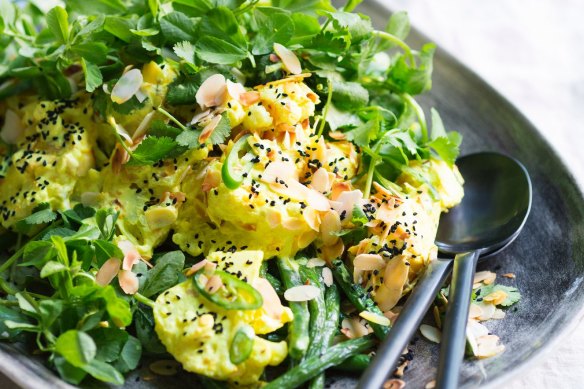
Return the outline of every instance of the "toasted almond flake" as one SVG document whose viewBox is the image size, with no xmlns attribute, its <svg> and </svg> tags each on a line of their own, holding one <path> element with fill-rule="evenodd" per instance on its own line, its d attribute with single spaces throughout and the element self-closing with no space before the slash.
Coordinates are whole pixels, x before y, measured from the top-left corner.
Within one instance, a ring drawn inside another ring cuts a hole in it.
<svg viewBox="0 0 584 389">
<path fill-rule="evenodd" d="M 223 100 L 227 90 L 227 86 L 225 77 L 220 74 L 214 74 L 209 77 L 202 83 L 197 92 L 195 97 L 198 104 L 203 108 L 216 106 L 221 104 L 222 100 Z"/>
<path fill-rule="evenodd" d="M 143 91 L 143 88 L 139 88 L 136 92 L 135 95 L 137 99 L 140 103 L 142 103 L 148 98 L 147 94 Z"/>
<path fill-rule="evenodd" d="M 502 277 L 513 279 L 517 278 L 515 277 L 517 276 L 513 273 L 504 273 L 506 274 L 502 274 Z"/>
<path fill-rule="evenodd" d="M 298 182 L 298 172 L 295 166 L 292 162 L 286 162 L 276 161 L 269 164 L 266 168 L 262 174 L 261 181 L 268 183 L 274 183 L 277 179 L 279 184 L 283 180 L 285 184 L 281 185 L 289 185 L 288 181 L 293 180 Z"/>
<path fill-rule="evenodd" d="M 483 284 L 481 283 L 475 283 L 475 285 L 474 283 L 472 287 L 474 291 L 476 289 L 477 289 L 483 286 Z"/>
<path fill-rule="evenodd" d="M 480 315 L 476 317 L 480 320 L 487 320 L 491 319 L 494 314 L 496 309 L 495 305 L 482 301 L 480 302 L 473 303 L 481 309 L 481 313 Z"/>
<path fill-rule="evenodd" d="M 344 318 L 341 323 L 341 331 L 347 338 L 352 339 L 356 337 L 356 336 L 353 323 L 350 319 L 346 318 Z"/>
<path fill-rule="evenodd" d="M 333 234 L 341 230 L 341 223 L 340 218 L 337 212 L 333 210 L 326 212 L 322 218 L 320 229 L 322 241 L 325 246 L 330 246 L 335 244 L 340 238 Z"/>
<path fill-rule="evenodd" d="M 346 219 L 350 220 L 354 206 L 360 202 L 363 197 L 363 193 L 359 190 L 354 190 L 352 191 L 344 191 L 338 194 L 338 196 L 333 200 L 337 203 L 331 203 L 330 206 L 341 215 L 344 215 Z"/>
<path fill-rule="evenodd" d="M 205 266 L 208 262 L 206 259 L 204 259 L 199 262 L 191 266 L 192 267 L 188 269 L 186 273 L 186 276 L 190 276 L 194 274 Z"/>
<path fill-rule="evenodd" d="M 322 194 L 316 190 L 305 187 L 306 197 L 306 201 L 308 205 L 318 211 L 326 211 L 330 209 L 330 204 L 328 199 Z"/>
<path fill-rule="evenodd" d="M 326 261 L 322 260 L 324 259 L 316 258 L 312 258 L 308 260 L 306 265 L 308 268 L 321 267 L 326 265 Z"/>
<path fill-rule="evenodd" d="M 284 309 L 281 303 L 280 299 L 272 285 L 264 278 L 259 277 L 254 280 L 252 286 L 262 295 L 263 301 L 263 308 L 269 316 L 276 320 L 281 320 Z"/>
<path fill-rule="evenodd" d="M 227 80 L 226 83 L 227 93 L 228 93 L 230 97 L 239 102 L 241 94 L 245 93 L 246 91 L 243 85 L 239 83 L 235 83 L 230 80 Z"/>
<path fill-rule="evenodd" d="M 483 297 L 483 301 L 493 303 L 491 304 L 498 305 L 504 302 L 507 298 L 507 293 L 502 290 L 497 290 Z"/>
<path fill-rule="evenodd" d="M 212 275 L 207 281 L 205 285 L 205 290 L 210 293 L 213 294 L 217 292 L 223 285 L 223 283 L 221 279 L 218 275 Z"/>
<path fill-rule="evenodd" d="M 177 361 L 173 360 L 160 360 L 154 362 L 149 365 L 149 369 L 155 374 L 163 376 L 171 376 L 176 375 L 179 371 L 181 367 Z"/>
<path fill-rule="evenodd" d="M 143 82 L 143 77 L 141 72 L 137 69 L 131 69 L 122 75 L 113 88 L 111 93 L 111 97 L 112 101 L 118 104 L 122 104 L 126 102 L 132 98 L 139 90 Z"/>
<path fill-rule="evenodd" d="M 239 98 L 241 103 L 245 106 L 250 106 L 260 101 L 260 93 L 256 91 L 249 91 L 241 94 L 240 94 Z"/>
<path fill-rule="evenodd" d="M 95 279 L 97 284 L 103 286 L 110 284 L 111 282 L 116 276 L 120 270 L 121 260 L 117 258 L 112 257 L 104 262 L 104 263 L 100 268 L 96 274 L 96 278 Z"/>
<path fill-rule="evenodd" d="M 269 210 L 267 213 L 266 220 L 271 228 L 275 228 L 281 225 L 282 223 L 282 216 L 280 212 L 279 211 L 275 211 Z"/>
<path fill-rule="evenodd" d="M 83 192 L 80 197 L 81 203 L 86 206 L 95 206 L 99 204 L 99 200 L 100 194 L 99 192 Z"/>
<path fill-rule="evenodd" d="M 320 293 L 320 289 L 315 286 L 311 285 L 301 285 L 297 286 L 287 289 L 284 293 L 284 298 L 288 301 L 298 302 L 311 300 L 317 297 Z"/>
<path fill-rule="evenodd" d="M 324 267 L 322 271 L 323 283 L 324 281 L 325 286 L 329 287 L 332 286 L 333 282 L 333 275 L 331 269 L 327 267 Z"/>
<path fill-rule="evenodd" d="M 393 378 L 388 380 L 383 384 L 383 389 L 401 389 L 405 388 L 406 384 L 404 380 Z"/>
<path fill-rule="evenodd" d="M 22 123 L 21 119 L 13 110 L 7 109 L 5 113 L 4 121 L 4 125 L 0 131 L 0 137 L 5 143 L 10 144 L 16 144 L 18 140 L 24 133 L 25 129 Z"/>
<path fill-rule="evenodd" d="M 479 345 L 478 351 L 476 356 L 481 359 L 485 358 L 489 358 L 497 355 L 503 353 L 505 349 L 505 345 L 497 345 L 499 346 L 487 347 L 486 346 L 480 347 Z"/>
<path fill-rule="evenodd" d="M 218 187 L 221 182 L 221 174 L 217 171 L 213 169 L 205 169 L 203 181 L 201 185 L 201 188 L 204 193 L 208 192 L 212 189 Z"/>
<path fill-rule="evenodd" d="M 213 262 L 207 261 L 204 266 L 204 271 L 206 275 L 210 275 L 214 273 L 217 267 L 217 264 Z"/>
<path fill-rule="evenodd" d="M 330 246 L 326 246 L 322 247 L 322 253 L 323 259 L 328 260 L 326 261 L 331 261 L 337 258 L 341 257 L 345 249 L 343 241 L 340 238 L 334 245 Z"/>
<path fill-rule="evenodd" d="M 305 223 L 301 220 L 297 218 L 284 217 L 281 224 L 285 229 L 293 231 L 302 229 L 304 227 Z"/>
<path fill-rule="evenodd" d="M 436 380 L 433 380 L 429 382 L 425 385 L 425 389 L 435 389 L 436 385 Z"/>
<path fill-rule="evenodd" d="M 474 303 L 470 304 L 469 314 L 469 318 L 477 318 L 483 314 L 483 312 L 482 308 L 478 305 Z"/>
<path fill-rule="evenodd" d="M 288 72 L 294 75 L 300 75 L 302 72 L 301 64 L 297 56 L 293 52 L 282 45 L 278 43 L 274 43 L 273 47 L 275 52 L 281 60 L 284 67 Z"/>
<path fill-rule="evenodd" d="M 361 337 L 365 336 L 369 334 L 369 330 L 360 319 L 359 317 L 351 317 L 350 320 L 352 324 L 355 336 L 356 337 Z"/>
<path fill-rule="evenodd" d="M 388 262 L 384 272 L 384 282 L 377 291 L 376 300 L 383 311 L 388 310 L 394 307 L 402 296 L 403 288 L 408 278 L 409 266 L 406 265 L 403 256 L 400 255 L 393 258 Z"/>
<path fill-rule="evenodd" d="M 344 140 L 346 139 L 346 135 L 343 133 L 339 131 L 333 131 L 329 132 L 329 134 L 330 137 L 335 140 Z"/>
<path fill-rule="evenodd" d="M 145 135 L 151 121 L 156 111 L 152 111 L 147 114 L 144 117 L 135 131 L 131 138 L 134 144 L 136 144 L 136 140 Z"/>
<path fill-rule="evenodd" d="M 475 273 L 473 281 L 473 284 L 476 283 L 482 282 L 486 280 L 493 280 L 496 278 L 496 274 L 490 271 L 480 271 Z"/>
<path fill-rule="evenodd" d="M 212 118 L 208 124 L 204 127 L 198 139 L 201 144 L 205 143 L 209 138 L 219 123 L 221 121 L 222 117 L 221 115 L 216 115 L 216 116 Z"/>
<path fill-rule="evenodd" d="M 501 309 L 499 309 L 497 308 L 492 316 L 492 319 L 499 319 L 497 320 L 504 319 L 506 315 L 506 313 Z"/>
<path fill-rule="evenodd" d="M 134 294 L 138 291 L 139 287 L 139 282 L 138 278 L 135 273 L 127 270 L 120 270 L 118 274 L 118 278 L 119 284 L 121 288 L 125 293 L 130 295 Z"/>
<path fill-rule="evenodd" d="M 387 310 L 382 314 L 390 320 L 390 322 L 395 323 L 399 315 L 398 313 L 391 311 L 393 310 Z"/>
<path fill-rule="evenodd" d="M 322 193 L 326 193 L 330 191 L 331 187 L 331 182 L 329 176 L 329 174 L 327 170 L 321 167 L 313 174 L 311 182 L 311 187 L 315 190 Z"/>
<path fill-rule="evenodd" d="M 467 326 L 467 336 L 471 336 L 475 339 L 481 336 L 488 335 L 489 331 L 487 327 L 475 320 L 469 320 Z"/>
<path fill-rule="evenodd" d="M 122 269 L 127 270 L 131 270 L 133 266 L 139 262 L 141 258 L 141 256 L 137 250 L 133 243 L 128 240 L 122 240 L 117 243 L 118 248 L 123 252 L 124 256 L 122 267 Z"/>
<path fill-rule="evenodd" d="M 370 322 L 378 324 L 384 326 L 388 326 L 391 324 L 390 320 L 386 317 L 382 315 L 378 314 L 368 311 L 363 311 L 359 313 L 359 314 L 362 318 Z"/>
<path fill-rule="evenodd" d="M 354 268 L 358 270 L 368 271 L 379 270 L 383 269 L 387 265 L 386 263 L 379 254 L 360 254 L 355 257 L 353 262 Z"/>
<path fill-rule="evenodd" d="M 209 117 L 211 115 L 212 111 L 209 109 L 208 109 L 195 114 L 191 120 L 190 124 L 196 124 L 203 121 Z"/>
<path fill-rule="evenodd" d="M 427 339 L 432 342 L 440 344 L 441 340 L 441 331 L 437 328 L 426 324 L 422 324 L 419 329 L 420 329 L 421 334 Z"/>
<path fill-rule="evenodd" d="M 286 131 L 285 130 L 284 135 L 282 141 L 282 146 L 284 150 L 288 150 L 291 149 L 292 145 L 291 143 L 290 132 Z"/>
<path fill-rule="evenodd" d="M 346 192 L 350 192 L 352 191 L 352 187 L 350 183 L 345 181 L 342 181 L 338 182 L 338 181 L 333 183 L 331 191 L 331 200 L 336 201 L 341 194 L 341 193 Z"/>
<path fill-rule="evenodd" d="M 320 218 L 317 211 L 314 209 L 309 207 L 305 209 L 304 210 L 302 214 L 304 219 L 309 227 L 313 230 L 318 232 L 319 230 L 320 222 Z"/>
</svg>

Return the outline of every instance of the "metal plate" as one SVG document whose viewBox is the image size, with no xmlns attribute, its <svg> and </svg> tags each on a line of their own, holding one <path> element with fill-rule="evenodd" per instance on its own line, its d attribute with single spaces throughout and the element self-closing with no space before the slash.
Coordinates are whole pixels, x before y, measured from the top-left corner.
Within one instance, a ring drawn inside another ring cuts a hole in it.
<svg viewBox="0 0 584 389">
<path fill-rule="evenodd" d="M 487 322 L 487 327 L 501 338 L 507 350 L 499 357 L 465 363 L 461 383 L 466 388 L 482 386 L 499 387 L 515 373 L 547 349 L 551 349 L 561 336 L 583 316 L 584 294 L 584 198 L 573 177 L 556 154 L 533 126 L 507 101 L 472 72 L 442 50 L 438 50 L 434 64 L 433 89 L 420 100 L 426 109 L 432 106 L 438 109 L 447 127 L 462 132 L 464 137 L 462 153 L 490 150 L 504 152 L 523 162 L 531 175 L 534 190 L 532 212 L 521 235 L 507 250 L 479 266 L 479 270 L 488 269 L 502 273 L 512 272 L 518 276 L 514 282 L 500 281 L 520 288 L 523 298 L 516 308 L 512 308 L 504 320 Z M 70 387 L 60 381 L 37 360 L 3 342 L 0 346 L 0 370 L 20 387 L 33 389 Z M 422 388 L 436 375 L 438 346 L 419 338 L 412 347 L 414 358 L 405 376 L 409 389 Z M 172 377 L 161 377 L 148 381 L 141 379 L 147 373 L 146 365 L 128 378 L 125 388 L 162 388 L 201 387 L 191 375 L 179 375 Z M 370 2 L 360 6 L 359 11 L 371 16 L 376 27 L 384 27 L 390 13 L 383 5 Z M 354 387 L 357 378 L 334 376 L 329 380 L 330 388 L 343 388 Z M 416 48 L 429 40 L 413 30 L 409 41 Z M 0 388 L 17 387 L 0 376 Z M 100 384 L 89 383 L 92 388 Z"/>
</svg>

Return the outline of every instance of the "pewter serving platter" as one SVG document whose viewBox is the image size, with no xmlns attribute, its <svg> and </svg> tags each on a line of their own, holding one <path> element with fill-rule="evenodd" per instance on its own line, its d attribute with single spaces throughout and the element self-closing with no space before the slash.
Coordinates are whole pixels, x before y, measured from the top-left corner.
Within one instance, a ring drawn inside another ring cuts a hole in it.
<svg viewBox="0 0 584 389">
<path fill-rule="evenodd" d="M 573 177 L 538 131 L 508 102 L 472 72 L 439 48 L 434 63 L 433 89 L 420 100 L 424 108 L 435 107 L 439 110 L 444 122 L 449 129 L 460 131 L 464 136 L 462 154 L 487 150 L 503 152 L 523 162 L 529 171 L 533 184 L 533 204 L 531 214 L 521 235 L 509 248 L 495 258 L 479 266 L 479 270 L 489 269 L 499 274 L 511 272 L 518 276 L 514 281 L 498 277 L 499 282 L 519 287 L 523 298 L 516 308 L 512 308 L 504 320 L 486 322 L 487 327 L 501 338 L 507 349 L 502 355 L 486 360 L 465 362 L 461 384 L 464 388 L 485 387 L 501 387 L 512 375 L 559 342 L 563 334 L 582 317 L 584 302 L 584 198 Z M 36 358 L 26 353 L 23 347 L 0 343 L 0 387 L 5 389 L 21 387 L 34 389 L 71 387 L 61 381 Z M 425 341 L 419 337 L 412 346 L 414 358 L 404 376 L 408 389 L 422 388 L 436 376 L 438 346 Z M 148 364 L 144 363 L 142 368 L 128 377 L 124 387 L 133 389 L 201 387 L 194 377 L 185 373 L 170 377 L 159 376 L 152 380 L 144 381 Z M 383 27 L 391 14 L 383 5 L 370 2 L 361 6 L 359 11 L 370 16 L 377 27 Z M 340 389 L 355 387 L 357 377 L 344 376 L 329 374 L 328 388 Z M 414 48 L 430 40 L 413 31 L 409 40 Z M 85 387 L 105 387 L 90 381 Z M 550 128 L 541 128 L 541 132 L 554 131 Z"/>
</svg>

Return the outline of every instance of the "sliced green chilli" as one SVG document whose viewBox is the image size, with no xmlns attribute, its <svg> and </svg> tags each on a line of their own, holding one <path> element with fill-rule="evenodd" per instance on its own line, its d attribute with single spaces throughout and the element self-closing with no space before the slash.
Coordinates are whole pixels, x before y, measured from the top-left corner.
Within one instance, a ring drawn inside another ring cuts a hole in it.
<svg viewBox="0 0 584 389">
<path fill-rule="evenodd" d="M 252 351 L 254 342 L 255 334 L 253 328 L 246 324 L 238 328 L 232 340 L 230 347 L 229 353 L 230 357 L 230 361 L 235 364 L 240 364 L 248 359 Z"/>
<path fill-rule="evenodd" d="M 263 299 L 260 293 L 249 284 L 239 279 L 235 276 L 223 271 L 217 270 L 213 273 L 221 278 L 223 287 L 211 294 L 201 282 L 201 278 L 204 272 L 204 268 L 193 275 L 193 284 L 197 291 L 208 300 L 219 306 L 228 310 L 250 310 L 262 308 L 263 303 Z"/>
<path fill-rule="evenodd" d="M 250 150 L 250 147 L 248 142 L 249 134 L 243 136 L 238 140 L 235 143 L 228 154 L 222 167 L 222 178 L 226 187 L 233 190 L 238 188 L 243 181 L 243 174 L 249 171 L 252 167 L 252 163 L 242 163 L 240 157 L 240 153 Z"/>
</svg>

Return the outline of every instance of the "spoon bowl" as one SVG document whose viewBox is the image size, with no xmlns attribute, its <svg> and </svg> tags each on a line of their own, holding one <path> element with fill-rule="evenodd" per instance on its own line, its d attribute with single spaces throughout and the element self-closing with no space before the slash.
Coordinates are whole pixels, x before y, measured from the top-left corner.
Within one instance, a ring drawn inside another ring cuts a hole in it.
<svg viewBox="0 0 584 389">
<path fill-rule="evenodd" d="M 448 212 L 441 215 L 436 241 L 437 245 L 442 254 L 453 255 L 464 252 L 477 251 L 481 254 L 485 254 L 496 251 L 510 243 L 518 236 L 526 220 L 531 208 L 531 184 L 527 171 L 519 162 L 512 158 L 498 153 L 488 152 L 482 152 L 460 158 L 457 162 L 460 171 L 465 181 L 464 186 L 465 193 L 462 202 Z"/>
</svg>

